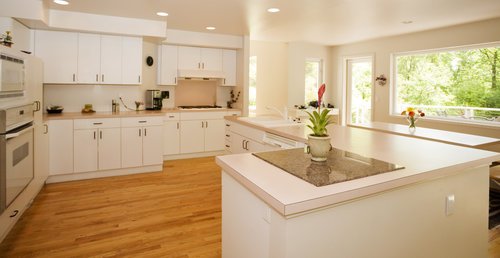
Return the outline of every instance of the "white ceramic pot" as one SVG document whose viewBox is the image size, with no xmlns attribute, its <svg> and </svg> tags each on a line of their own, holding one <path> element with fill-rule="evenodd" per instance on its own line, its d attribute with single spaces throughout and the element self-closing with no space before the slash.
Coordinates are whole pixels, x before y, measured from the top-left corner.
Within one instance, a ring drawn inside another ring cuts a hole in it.
<svg viewBox="0 0 500 258">
<path fill-rule="evenodd" d="M 309 152 L 311 155 L 311 159 L 314 161 L 326 161 L 329 153 L 332 148 L 330 141 L 331 137 L 329 136 L 321 137 L 310 135 L 308 135 L 308 148 Z"/>
</svg>

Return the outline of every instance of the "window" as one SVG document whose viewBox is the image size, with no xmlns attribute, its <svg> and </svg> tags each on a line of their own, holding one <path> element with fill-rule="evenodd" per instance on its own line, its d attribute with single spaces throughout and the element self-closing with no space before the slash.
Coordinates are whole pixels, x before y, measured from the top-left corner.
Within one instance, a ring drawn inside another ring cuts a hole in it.
<svg viewBox="0 0 500 258">
<path fill-rule="evenodd" d="M 312 101 L 317 101 L 317 92 L 319 86 L 323 80 L 323 74 L 322 59 L 308 59 L 305 63 L 305 103 L 307 104 Z"/>
<path fill-rule="evenodd" d="M 249 62 L 249 113 L 255 113 L 256 109 L 256 95 L 257 75 L 257 56 L 251 56 Z"/>
<path fill-rule="evenodd" d="M 423 53 L 411 54 L 398 54 L 394 56 L 395 74 L 395 81 L 393 113 L 398 114 L 407 107 L 415 107 L 424 111 L 428 116 L 440 119 L 458 120 L 485 123 L 500 124 L 500 47 L 496 45 L 487 45 L 451 50 L 441 50 Z"/>
</svg>

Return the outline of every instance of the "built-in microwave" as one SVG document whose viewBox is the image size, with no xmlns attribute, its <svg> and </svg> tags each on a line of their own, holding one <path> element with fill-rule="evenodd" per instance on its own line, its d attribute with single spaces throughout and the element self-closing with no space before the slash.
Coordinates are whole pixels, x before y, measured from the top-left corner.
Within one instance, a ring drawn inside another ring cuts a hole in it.
<svg viewBox="0 0 500 258">
<path fill-rule="evenodd" d="M 12 56 L 2 53 L 0 53 L 0 98 L 13 97 L 18 96 L 22 96 L 25 88 L 25 68 L 23 59 Z"/>
</svg>

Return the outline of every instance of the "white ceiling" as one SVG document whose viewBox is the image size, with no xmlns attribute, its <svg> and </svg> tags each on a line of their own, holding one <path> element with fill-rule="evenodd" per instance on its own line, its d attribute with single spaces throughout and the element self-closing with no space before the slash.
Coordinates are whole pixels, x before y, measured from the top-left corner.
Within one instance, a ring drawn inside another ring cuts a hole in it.
<svg viewBox="0 0 500 258">
<path fill-rule="evenodd" d="M 280 41 L 284 42 L 299 41 L 313 42 L 328 45 L 337 45 L 386 36 L 408 33 L 493 18 L 500 17 L 500 0 L 67 0 L 71 3 L 66 6 L 56 5 L 50 0 L 43 0 L 48 2 L 51 9 L 155 20 L 167 20 L 168 29 L 175 29 L 206 32 L 205 26 L 214 26 L 218 28 L 213 33 L 240 35 L 249 35 L 252 40 Z M 280 8 L 281 12 L 272 14 L 265 11 L 272 6 Z M 155 14 L 159 11 L 169 12 L 169 17 L 160 17 Z M 410 24 L 402 24 L 406 20 L 414 21 Z"/>
</svg>

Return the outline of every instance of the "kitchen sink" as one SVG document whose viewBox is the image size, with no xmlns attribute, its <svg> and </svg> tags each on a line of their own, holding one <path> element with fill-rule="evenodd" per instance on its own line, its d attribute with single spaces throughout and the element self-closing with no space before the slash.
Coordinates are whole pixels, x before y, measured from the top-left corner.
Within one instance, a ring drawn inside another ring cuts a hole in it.
<svg viewBox="0 0 500 258">
<path fill-rule="evenodd" d="M 259 116 L 257 117 L 240 117 L 238 118 L 239 120 L 254 124 L 265 127 L 272 127 L 291 126 L 295 126 L 302 125 L 299 123 L 294 121 L 286 120 L 281 117 L 273 116 Z"/>
</svg>

